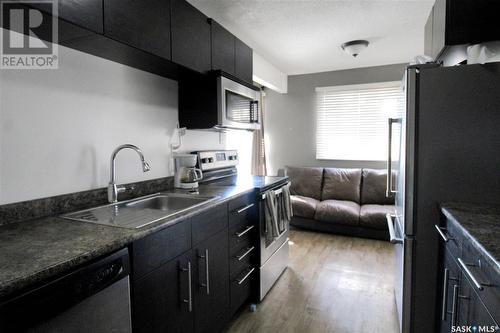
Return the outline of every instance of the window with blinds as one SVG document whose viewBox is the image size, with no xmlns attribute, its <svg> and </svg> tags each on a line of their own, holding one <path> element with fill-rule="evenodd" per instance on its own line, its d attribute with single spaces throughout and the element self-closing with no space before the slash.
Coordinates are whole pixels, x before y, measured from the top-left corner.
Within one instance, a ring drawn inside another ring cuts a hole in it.
<svg viewBox="0 0 500 333">
<path fill-rule="evenodd" d="M 387 145 L 388 117 L 395 117 L 404 107 L 404 95 L 400 81 L 396 82 L 385 82 L 370 84 L 342 86 L 316 88 L 317 100 L 316 156 L 317 159 L 375 161 L 387 159 Z M 398 133 L 393 132 L 394 137 L 398 137 Z"/>
</svg>

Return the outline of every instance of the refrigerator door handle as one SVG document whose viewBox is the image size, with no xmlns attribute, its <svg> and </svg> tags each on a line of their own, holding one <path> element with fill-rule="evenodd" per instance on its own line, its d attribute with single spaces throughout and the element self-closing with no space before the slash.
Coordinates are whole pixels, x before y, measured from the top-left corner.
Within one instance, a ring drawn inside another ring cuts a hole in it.
<svg viewBox="0 0 500 333">
<path fill-rule="evenodd" d="M 387 223 L 389 231 L 390 241 L 393 244 L 403 244 L 403 238 L 396 237 L 394 229 L 393 217 L 395 217 L 395 216 L 388 213 L 389 214 L 386 214 Z"/>
<path fill-rule="evenodd" d="M 388 198 L 392 197 L 393 194 L 397 192 L 398 191 L 393 190 L 392 177 L 392 127 L 393 123 L 397 123 L 401 120 L 397 118 L 388 118 L 388 145 L 387 170 L 386 193 L 386 197 Z"/>
</svg>

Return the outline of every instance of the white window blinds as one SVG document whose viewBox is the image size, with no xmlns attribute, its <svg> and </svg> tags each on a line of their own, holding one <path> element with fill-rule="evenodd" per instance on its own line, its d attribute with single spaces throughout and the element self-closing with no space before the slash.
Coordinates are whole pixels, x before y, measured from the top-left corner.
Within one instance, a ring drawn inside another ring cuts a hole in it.
<svg viewBox="0 0 500 333">
<path fill-rule="evenodd" d="M 404 96 L 400 81 L 358 85 L 327 87 L 316 88 L 317 100 L 316 158 L 332 160 L 359 160 L 364 161 L 375 160 L 385 160 L 387 156 L 387 142 L 388 118 L 396 116 L 404 107 Z M 397 138 L 398 133 L 393 133 Z"/>
</svg>

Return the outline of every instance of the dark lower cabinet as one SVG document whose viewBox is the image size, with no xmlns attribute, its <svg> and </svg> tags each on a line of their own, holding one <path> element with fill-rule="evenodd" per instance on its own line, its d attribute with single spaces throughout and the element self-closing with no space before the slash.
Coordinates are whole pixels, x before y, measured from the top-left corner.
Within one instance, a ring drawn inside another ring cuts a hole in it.
<svg viewBox="0 0 500 333">
<path fill-rule="evenodd" d="M 173 332 L 186 333 L 193 332 L 194 308 L 193 280 L 196 274 L 196 268 L 195 266 L 196 258 L 193 251 L 190 251 L 172 260 L 166 264 L 135 283 L 133 292 L 134 296 L 133 317 L 133 322 L 134 332 L 143 332 L 147 333 L 160 332 Z"/>
<path fill-rule="evenodd" d="M 201 243 L 195 248 L 197 272 L 195 283 L 194 304 L 195 320 L 195 332 L 217 332 L 223 329 L 229 318 L 228 307 L 229 309 L 229 291 L 228 287 L 229 281 L 228 246 L 228 232 L 226 227 L 225 229 Z"/>
<path fill-rule="evenodd" d="M 166 59 L 170 60 L 171 56 L 170 43 L 170 0 L 104 0 L 104 32 L 106 36 Z"/>
<path fill-rule="evenodd" d="M 461 283 L 458 296 L 457 295 L 459 313 L 458 311 L 457 325 L 463 326 L 489 327 L 491 332 L 495 332 L 491 328 L 497 326 L 497 324 L 483 303 L 474 290 L 474 287 L 463 272 L 461 278 Z M 484 328 L 480 331 L 484 332 Z"/>
<path fill-rule="evenodd" d="M 460 271 L 451 254 L 447 250 L 443 249 L 445 252 L 443 264 L 441 272 L 442 284 L 441 303 L 438 309 L 439 311 L 441 332 L 450 332 L 451 330 L 452 322 L 457 322 L 458 301 L 459 283 Z"/>
<path fill-rule="evenodd" d="M 469 244 L 471 240 L 466 240 L 455 223 L 445 220 L 446 227 L 440 228 L 442 239 L 440 247 L 441 266 L 440 264 L 441 291 L 439 295 L 438 309 L 439 313 L 438 331 L 442 333 L 457 332 L 495 332 L 495 328 L 499 323 L 498 313 L 499 309 L 498 284 L 499 278 L 497 273 L 485 274 L 490 272 L 488 263 L 476 249 Z"/>
<path fill-rule="evenodd" d="M 220 204 L 191 218 L 138 240 L 132 245 L 133 259 L 132 264 L 133 268 L 132 311 L 134 332 L 205 332 L 209 333 L 222 331 L 230 318 L 230 291 L 228 219 L 228 211 L 227 204 Z M 181 248 L 183 253 L 178 253 Z"/>
<path fill-rule="evenodd" d="M 211 49 L 210 26 L 208 18 L 185 0 L 171 0 L 171 35 L 172 61 L 176 63 L 199 72 L 207 72 L 211 70 Z"/>
<path fill-rule="evenodd" d="M 258 254 L 259 252 L 259 244 L 258 225 L 259 221 L 258 212 L 258 204 L 255 199 L 255 194 L 251 193 L 232 200 L 228 203 L 229 217 L 229 251 L 230 283 L 230 313 L 232 317 L 248 300 L 256 298 L 258 287 L 258 274 L 257 270 L 259 262 Z"/>
</svg>

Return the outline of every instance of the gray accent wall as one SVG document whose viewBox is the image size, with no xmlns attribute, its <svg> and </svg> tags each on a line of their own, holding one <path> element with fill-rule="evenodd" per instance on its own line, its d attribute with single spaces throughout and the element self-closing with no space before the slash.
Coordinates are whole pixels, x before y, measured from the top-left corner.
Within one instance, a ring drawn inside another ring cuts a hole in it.
<svg viewBox="0 0 500 333">
<path fill-rule="evenodd" d="M 309 74 L 288 76 L 288 94 L 281 94 L 270 90 L 266 90 L 265 132 L 268 173 L 272 175 L 276 174 L 278 169 L 286 165 L 301 166 L 342 167 L 351 168 L 363 167 L 376 168 L 385 168 L 385 161 L 353 161 L 331 160 L 317 160 L 315 149 L 316 118 L 315 105 L 315 88 L 318 87 L 381 82 L 402 80 L 406 64 L 389 65 Z"/>
</svg>

